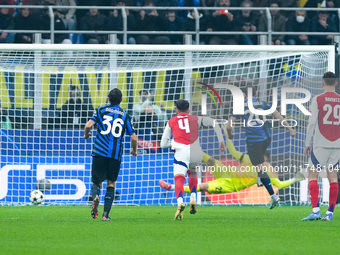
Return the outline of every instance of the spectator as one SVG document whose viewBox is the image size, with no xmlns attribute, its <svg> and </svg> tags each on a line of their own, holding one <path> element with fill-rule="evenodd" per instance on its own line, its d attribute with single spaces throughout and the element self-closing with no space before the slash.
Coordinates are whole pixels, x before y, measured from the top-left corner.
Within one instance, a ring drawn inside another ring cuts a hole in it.
<svg viewBox="0 0 340 255">
<path fill-rule="evenodd" d="M 265 9 L 263 8 L 268 7 L 270 6 L 270 1 L 268 0 L 254 0 L 252 1 L 253 3 L 253 7 L 257 7 Z M 253 11 L 253 12 L 255 16 L 256 15 L 258 19 L 259 19 L 261 15 L 265 13 L 265 11 L 261 10 L 257 10 Z"/>
<path fill-rule="evenodd" d="M 230 0 L 219 0 L 219 7 L 221 7 L 225 10 L 216 10 L 216 11 L 212 13 L 212 21 L 211 29 L 208 29 L 208 31 L 234 31 L 235 27 L 234 17 L 232 13 L 227 10 L 228 7 L 230 7 Z M 215 35 L 210 39 L 209 44 L 237 44 L 239 39 L 235 36 L 231 34 L 227 34 L 225 35 L 221 35 L 217 36 Z"/>
<path fill-rule="evenodd" d="M 37 30 L 38 26 L 36 18 L 31 16 L 30 13 L 30 9 L 26 8 L 22 9 L 19 9 L 19 14 L 14 19 L 14 29 L 17 30 Z M 33 43 L 33 34 L 31 33 L 16 33 L 14 42 L 17 43 Z"/>
<path fill-rule="evenodd" d="M 162 130 L 167 119 L 166 112 L 152 102 L 152 98 L 147 90 L 141 90 L 139 93 L 139 97 L 140 103 L 133 105 L 133 117 L 136 124 L 135 126 L 138 134 L 141 135 L 149 135 L 151 134 L 156 135 L 156 140 L 159 140 L 162 134 Z"/>
<path fill-rule="evenodd" d="M 336 31 L 339 31 L 339 17 L 337 11 L 329 11 L 329 19 L 333 21 L 332 22 L 336 25 Z M 332 0 L 330 1 L 327 0 L 326 3 L 326 8 L 338 8 L 338 5 L 340 0 L 336 2 Z"/>
<path fill-rule="evenodd" d="M 30 5 L 45 6 L 49 5 L 49 1 L 47 0 L 25 0 L 24 2 L 23 0 L 23 5 Z M 35 17 L 37 19 L 44 13 L 44 9 L 42 8 L 34 8 L 30 9 L 30 16 Z"/>
<path fill-rule="evenodd" d="M 71 129 L 75 128 L 79 129 L 82 125 L 86 123 L 91 113 L 89 111 L 88 107 L 82 100 L 81 96 L 81 92 L 77 86 L 70 86 L 70 96 L 68 101 L 62 106 L 60 112 L 61 121 L 61 126 L 64 130 L 66 128 Z"/>
<path fill-rule="evenodd" d="M 200 7 L 200 0 L 178 0 L 178 2 L 177 6 L 180 7 Z M 188 11 L 182 10 L 180 12 L 179 10 L 178 16 L 182 18 L 182 19 L 186 19 L 186 18 Z M 193 9 L 188 10 L 190 11 Z"/>
<path fill-rule="evenodd" d="M 250 10 L 243 9 L 240 13 L 236 16 L 235 21 L 238 25 L 238 30 L 240 31 L 253 32 L 257 31 L 257 27 L 258 19 L 256 15 Z M 240 44 L 251 45 L 256 44 L 257 40 L 257 37 L 253 35 L 246 34 L 242 34 L 241 36 L 240 34 Z M 242 2 L 241 7 L 246 8 L 253 7 L 253 3 L 249 0 L 246 0 Z"/>
<path fill-rule="evenodd" d="M 286 30 L 289 32 L 299 32 L 302 34 L 298 35 L 287 35 L 286 38 L 286 43 L 289 45 L 310 45 L 310 43 L 308 35 L 303 34 L 303 32 L 309 32 L 310 22 L 307 15 L 306 16 L 306 11 L 296 11 L 294 15 L 291 15 L 286 24 Z"/>
<path fill-rule="evenodd" d="M 38 26 L 40 30 L 50 30 L 50 20 L 49 11 L 47 8 L 39 18 L 38 25 Z M 54 29 L 57 31 L 61 31 L 61 30 L 65 31 L 66 29 L 65 25 L 61 18 L 59 16 L 56 9 L 53 9 L 54 21 Z M 59 43 L 66 44 L 70 44 L 72 43 L 70 39 L 68 39 L 68 34 L 63 34 L 58 33 L 54 34 L 54 43 L 59 44 Z M 43 33 L 42 36 L 42 43 L 46 44 L 50 44 L 51 42 L 50 33 Z"/>
<path fill-rule="evenodd" d="M 196 26 L 195 13 L 193 10 L 189 12 L 187 18 L 183 23 L 182 27 L 182 31 L 196 31 Z M 199 16 L 200 28 L 201 31 L 206 31 L 208 28 L 208 21 L 205 15 L 204 15 L 199 12 L 198 11 Z M 201 34 L 200 39 L 200 44 L 205 44 L 207 41 L 207 36 L 202 36 Z M 197 44 L 198 43 L 194 40 L 195 36 L 196 35 L 192 35 L 193 37 L 193 44 Z"/>
<path fill-rule="evenodd" d="M 280 14 L 279 10 L 272 10 L 270 11 L 272 18 L 272 31 L 275 32 L 285 32 L 286 21 L 285 17 Z M 260 31 L 268 31 L 268 27 L 266 14 L 264 12 L 260 18 L 259 20 L 258 29 Z M 283 35 L 272 35 L 272 44 L 273 44 L 277 45 L 284 44 L 284 40 L 285 36 Z M 278 2 L 273 1 L 270 5 L 270 7 L 274 8 L 278 8 L 279 6 Z"/>
<path fill-rule="evenodd" d="M 161 14 L 158 13 L 156 9 L 151 9 L 153 10 L 148 9 L 150 10 L 141 10 L 137 16 L 137 31 L 165 31 L 165 17 Z M 161 35 L 143 34 L 145 35 L 138 35 L 137 38 L 137 43 L 140 44 L 170 44 L 170 40 L 169 37 Z M 148 1 L 144 3 L 146 7 L 151 7 L 155 6 L 153 1 Z"/>
<path fill-rule="evenodd" d="M 116 4 L 116 0 L 78 0 L 77 2 L 77 6 L 99 6 L 97 7 L 104 6 L 115 6 Z M 77 9 L 76 12 L 76 16 L 78 21 L 80 21 L 88 12 L 88 10 L 86 9 Z M 101 9 L 99 10 L 101 14 L 107 17 L 110 13 L 110 10 Z M 134 1 L 132 0 L 125 0 L 128 1 Z M 78 26 L 79 28 L 79 24 L 78 22 Z M 127 4 L 128 6 L 130 5 L 128 4 Z"/>
<path fill-rule="evenodd" d="M 3 5 L 4 2 L 10 5 L 10 6 L 19 5 L 28 5 L 30 4 L 30 0 L 1 0 L 0 3 L 0 5 Z M 18 15 L 19 12 L 18 9 L 16 9 L 10 8 L 9 11 L 10 14 Z"/>
<path fill-rule="evenodd" d="M 76 19 L 75 15 L 76 9 L 72 8 L 70 9 L 57 9 L 59 16 L 63 21 L 65 25 L 68 30 L 76 30 Z M 74 0 L 53 0 L 54 4 L 58 6 L 76 6 L 76 1 Z"/>
<path fill-rule="evenodd" d="M 218 5 L 218 1 L 216 0 L 201 0 L 201 6 L 204 7 L 217 7 Z M 213 11 L 209 10 L 205 10 L 203 11 L 205 16 L 209 16 L 212 15 Z"/>
<path fill-rule="evenodd" d="M 329 8 L 339 8 L 340 6 L 340 0 L 326 0 L 326 7 Z"/>
<path fill-rule="evenodd" d="M 115 31 L 123 31 L 123 22 L 122 11 L 120 10 L 115 9 L 110 15 L 108 19 L 108 30 Z M 127 31 L 131 31 L 135 30 L 136 24 L 136 20 L 134 15 L 129 13 L 131 12 L 127 9 L 126 8 L 127 22 Z M 132 35 L 128 35 L 127 43 L 130 44 L 136 44 L 136 40 L 135 39 Z M 117 43 L 119 44 L 123 42 L 123 35 L 118 33 L 117 38 Z M 125 6 L 125 2 L 121 0 L 117 0 L 117 6 Z"/>
<path fill-rule="evenodd" d="M 93 7 L 89 11 L 80 21 L 79 28 L 80 26 L 80 30 L 87 30 L 102 31 L 107 29 L 107 18 L 99 12 L 97 8 Z M 84 34 L 84 39 L 85 43 L 90 44 L 102 44 L 107 42 L 107 35 L 103 34 Z"/>
<path fill-rule="evenodd" d="M 2 30 L 0 37 L 0 43 L 13 43 L 14 41 L 14 35 L 15 34 L 6 32 L 6 30 L 10 30 L 14 28 L 14 23 L 12 14 L 9 13 L 9 8 L 4 7 L 6 8 L 0 8 L 0 30 Z M 3 2 L 0 4 L 5 5 L 9 5 L 8 2 Z"/>
<path fill-rule="evenodd" d="M 171 10 L 167 12 L 166 19 L 165 27 L 166 31 L 177 31 L 175 32 L 181 31 L 182 25 L 183 22 L 181 18 L 177 17 L 176 12 L 172 10 Z M 172 35 L 168 35 L 169 38 L 172 44 L 181 44 L 182 42 L 182 36 L 179 34 L 176 34 Z"/>
<path fill-rule="evenodd" d="M 329 13 L 326 11 L 321 11 L 314 17 L 313 18 L 311 24 L 311 32 L 323 32 L 325 33 L 336 32 L 336 26 L 334 23 L 334 21 L 329 18 Z M 312 45 L 323 45 L 332 44 L 332 43 L 334 36 L 332 35 L 314 35 L 313 37 L 312 35 L 310 41 Z"/>
</svg>

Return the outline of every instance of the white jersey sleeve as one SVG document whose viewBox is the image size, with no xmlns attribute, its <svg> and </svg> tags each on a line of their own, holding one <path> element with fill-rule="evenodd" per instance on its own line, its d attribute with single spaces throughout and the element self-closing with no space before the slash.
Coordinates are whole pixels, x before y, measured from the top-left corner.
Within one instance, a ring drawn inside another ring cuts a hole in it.
<svg viewBox="0 0 340 255">
<path fill-rule="evenodd" d="M 311 146 L 311 142 L 313 134 L 314 134 L 315 128 L 317 124 L 318 118 L 318 112 L 319 112 L 317 103 L 316 98 L 315 96 L 312 100 L 311 106 L 310 108 L 311 114 L 309 118 L 309 122 L 307 127 L 306 140 L 306 146 Z"/>
<path fill-rule="evenodd" d="M 168 122 L 163 132 L 163 134 L 161 140 L 160 147 L 164 149 L 164 148 L 168 148 L 171 147 L 171 137 L 172 133 L 170 127 L 169 128 L 169 124 Z"/>
</svg>

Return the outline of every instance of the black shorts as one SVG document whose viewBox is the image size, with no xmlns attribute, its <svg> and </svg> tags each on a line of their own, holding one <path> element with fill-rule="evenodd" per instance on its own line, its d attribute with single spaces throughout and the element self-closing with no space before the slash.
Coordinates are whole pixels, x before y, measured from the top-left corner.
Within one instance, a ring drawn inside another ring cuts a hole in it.
<svg viewBox="0 0 340 255">
<path fill-rule="evenodd" d="M 105 180 L 114 181 L 112 182 L 116 181 L 119 173 L 120 169 L 121 162 L 112 158 L 103 157 L 101 156 L 93 156 L 92 169 L 92 182 L 98 184 L 104 181 Z"/>
<path fill-rule="evenodd" d="M 271 142 L 271 138 L 267 138 L 269 139 L 262 141 L 249 144 L 247 143 L 248 150 L 248 154 L 250 158 L 251 162 L 254 166 L 261 164 L 264 162 L 264 155 L 267 148 L 270 144 Z"/>
</svg>

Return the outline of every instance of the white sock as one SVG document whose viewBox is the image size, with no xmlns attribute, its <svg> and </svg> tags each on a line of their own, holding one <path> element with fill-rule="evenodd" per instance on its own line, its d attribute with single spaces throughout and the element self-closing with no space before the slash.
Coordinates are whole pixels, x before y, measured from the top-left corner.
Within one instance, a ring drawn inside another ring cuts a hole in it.
<svg viewBox="0 0 340 255">
<path fill-rule="evenodd" d="M 327 211 L 326 214 L 333 214 L 333 212 L 329 211 Z"/>
<path fill-rule="evenodd" d="M 196 193 L 195 192 L 191 193 L 190 201 L 191 200 L 195 200 L 196 202 Z"/>
<path fill-rule="evenodd" d="M 320 211 L 319 207 L 315 207 L 314 209 L 313 207 L 313 213 L 316 213 Z"/>
<path fill-rule="evenodd" d="M 175 190 L 175 185 L 171 185 L 170 191 L 171 190 Z"/>
<path fill-rule="evenodd" d="M 182 204 L 183 203 L 183 199 L 184 198 L 180 197 L 178 199 L 177 197 L 178 206 Z"/>
</svg>

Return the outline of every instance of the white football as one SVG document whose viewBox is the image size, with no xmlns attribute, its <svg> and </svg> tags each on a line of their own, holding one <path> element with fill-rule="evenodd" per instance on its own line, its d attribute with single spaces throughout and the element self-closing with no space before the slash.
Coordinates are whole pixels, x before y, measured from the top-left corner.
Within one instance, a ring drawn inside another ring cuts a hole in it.
<svg viewBox="0 0 340 255">
<path fill-rule="evenodd" d="M 39 204 L 40 204 L 44 201 L 44 197 L 43 193 L 39 190 L 35 190 L 31 192 L 29 198 L 32 203 L 36 205 Z"/>
</svg>

